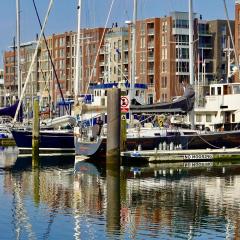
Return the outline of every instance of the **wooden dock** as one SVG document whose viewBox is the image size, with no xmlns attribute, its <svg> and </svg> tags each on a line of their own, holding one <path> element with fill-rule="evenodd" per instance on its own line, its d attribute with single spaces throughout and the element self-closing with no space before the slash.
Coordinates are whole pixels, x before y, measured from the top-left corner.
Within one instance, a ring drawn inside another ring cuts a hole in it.
<svg viewBox="0 0 240 240">
<path fill-rule="evenodd" d="M 122 151 L 121 156 L 130 160 L 139 159 L 146 160 L 150 162 L 158 161 L 161 162 L 167 162 L 186 161 L 213 160 L 225 160 L 231 158 L 236 158 L 240 159 L 240 149 L 238 148 L 222 148 L 220 149 L 197 149 L 185 150 L 181 149 L 177 150 L 160 150 L 156 149 L 152 150 L 130 151 L 123 152 Z"/>
</svg>

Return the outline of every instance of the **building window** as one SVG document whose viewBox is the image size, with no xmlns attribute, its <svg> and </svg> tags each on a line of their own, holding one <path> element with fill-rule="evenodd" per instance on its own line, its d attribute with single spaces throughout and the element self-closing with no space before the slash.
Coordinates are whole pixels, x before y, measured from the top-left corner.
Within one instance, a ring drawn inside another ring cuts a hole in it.
<svg viewBox="0 0 240 240">
<path fill-rule="evenodd" d="M 161 98 L 161 102 L 166 102 L 167 100 L 167 94 L 166 93 L 162 93 Z"/>
<path fill-rule="evenodd" d="M 143 48 L 145 48 L 145 37 L 141 37 L 141 43 L 140 47 Z"/>
<path fill-rule="evenodd" d="M 162 70 L 163 74 L 165 72 L 167 72 L 167 62 L 163 61 L 162 62 Z"/>
<path fill-rule="evenodd" d="M 162 26 L 162 32 L 167 32 L 167 21 L 163 21 Z"/>
<path fill-rule="evenodd" d="M 148 104 L 153 104 L 153 94 L 148 94 Z"/>
<path fill-rule="evenodd" d="M 167 88 L 167 77 L 165 76 L 164 75 L 161 79 L 161 84 L 162 88 Z"/>
<path fill-rule="evenodd" d="M 164 33 L 162 36 L 162 46 L 166 46 L 166 35 Z"/>
</svg>

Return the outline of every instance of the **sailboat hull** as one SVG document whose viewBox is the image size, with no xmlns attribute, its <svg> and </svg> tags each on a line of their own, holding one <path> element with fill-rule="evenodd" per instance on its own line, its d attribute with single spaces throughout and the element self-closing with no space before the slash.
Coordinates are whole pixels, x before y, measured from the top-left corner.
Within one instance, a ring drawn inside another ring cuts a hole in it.
<svg viewBox="0 0 240 240">
<path fill-rule="evenodd" d="M 127 138 L 126 147 L 128 151 L 137 150 L 141 145 L 141 150 L 152 150 L 155 148 L 159 148 L 161 144 L 166 146 L 169 150 L 171 144 L 173 148 L 181 146 L 182 149 L 203 149 L 210 148 L 208 149 L 224 148 L 231 148 L 240 147 L 240 131 L 231 131 L 227 132 L 213 132 L 198 134 L 180 135 L 178 131 L 169 136 L 161 136 L 138 138 Z M 75 139 L 75 151 L 76 155 L 88 156 L 93 158 L 100 157 L 106 157 L 106 150 L 107 138 L 99 138 L 99 140 L 95 142 L 82 142 Z"/>
<path fill-rule="evenodd" d="M 75 150 L 74 145 L 74 138 L 73 133 L 72 131 L 46 130 L 42 130 L 39 134 L 39 148 L 41 152 L 72 152 L 72 154 Z M 20 152 L 28 152 L 32 150 L 32 133 L 30 130 L 26 130 L 12 129 L 12 134 L 15 140 L 17 146 Z"/>
</svg>

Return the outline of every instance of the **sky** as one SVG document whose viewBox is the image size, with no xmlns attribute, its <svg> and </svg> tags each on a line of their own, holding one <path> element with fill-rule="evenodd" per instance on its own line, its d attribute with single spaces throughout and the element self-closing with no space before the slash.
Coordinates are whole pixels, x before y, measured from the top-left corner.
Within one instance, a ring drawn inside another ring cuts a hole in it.
<svg viewBox="0 0 240 240">
<path fill-rule="evenodd" d="M 112 10 L 110 14 L 110 18 L 107 26 L 110 27 L 113 22 L 117 22 L 119 26 L 123 26 L 126 20 L 131 20 L 132 18 L 133 0 L 82 0 L 82 8 L 81 27 L 104 27 L 107 19 L 111 4 L 113 2 Z M 46 35 L 50 35 L 54 33 L 61 33 L 67 31 L 76 31 L 77 27 L 77 8 L 78 0 L 55 0 L 46 26 L 45 33 Z M 13 45 L 13 38 L 16 34 L 16 0 L 0 0 L 1 11 L 0 18 L 0 68 L 3 68 L 3 52 L 9 50 L 9 46 Z M 188 0 L 138 0 L 138 18 L 142 19 L 150 17 L 161 17 L 167 15 L 173 11 L 188 11 Z M 21 22 L 20 29 L 21 35 L 21 42 L 25 42 L 34 40 L 37 33 L 41 33 L 33 5 L 33 0 L 20 0 L 20 14 Z M 226 19 L 224 8 L 223 0 L 193 0 L 193 11 L 202 15 L 204 19 L 208 20 L 217 19 Z M 43 22 L 48 6 L 50 0 L 35 0 L 39 13 L 40 17 Z M 227 8 L 230 19 L 234 19 L 234 0 L 226 0 Z"/>
</svg>

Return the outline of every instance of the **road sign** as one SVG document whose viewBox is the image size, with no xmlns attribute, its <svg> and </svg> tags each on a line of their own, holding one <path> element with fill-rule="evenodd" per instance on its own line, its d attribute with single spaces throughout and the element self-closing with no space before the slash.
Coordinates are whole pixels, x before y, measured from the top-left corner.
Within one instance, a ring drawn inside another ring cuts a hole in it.
<svg viewBox="0 0 240 240">
<path fill-rule="evenodd" d="M 129 98 L 126 96 L 121 96 L 121 112 L 128 112 L 129 110 Z"/>
</svg>

